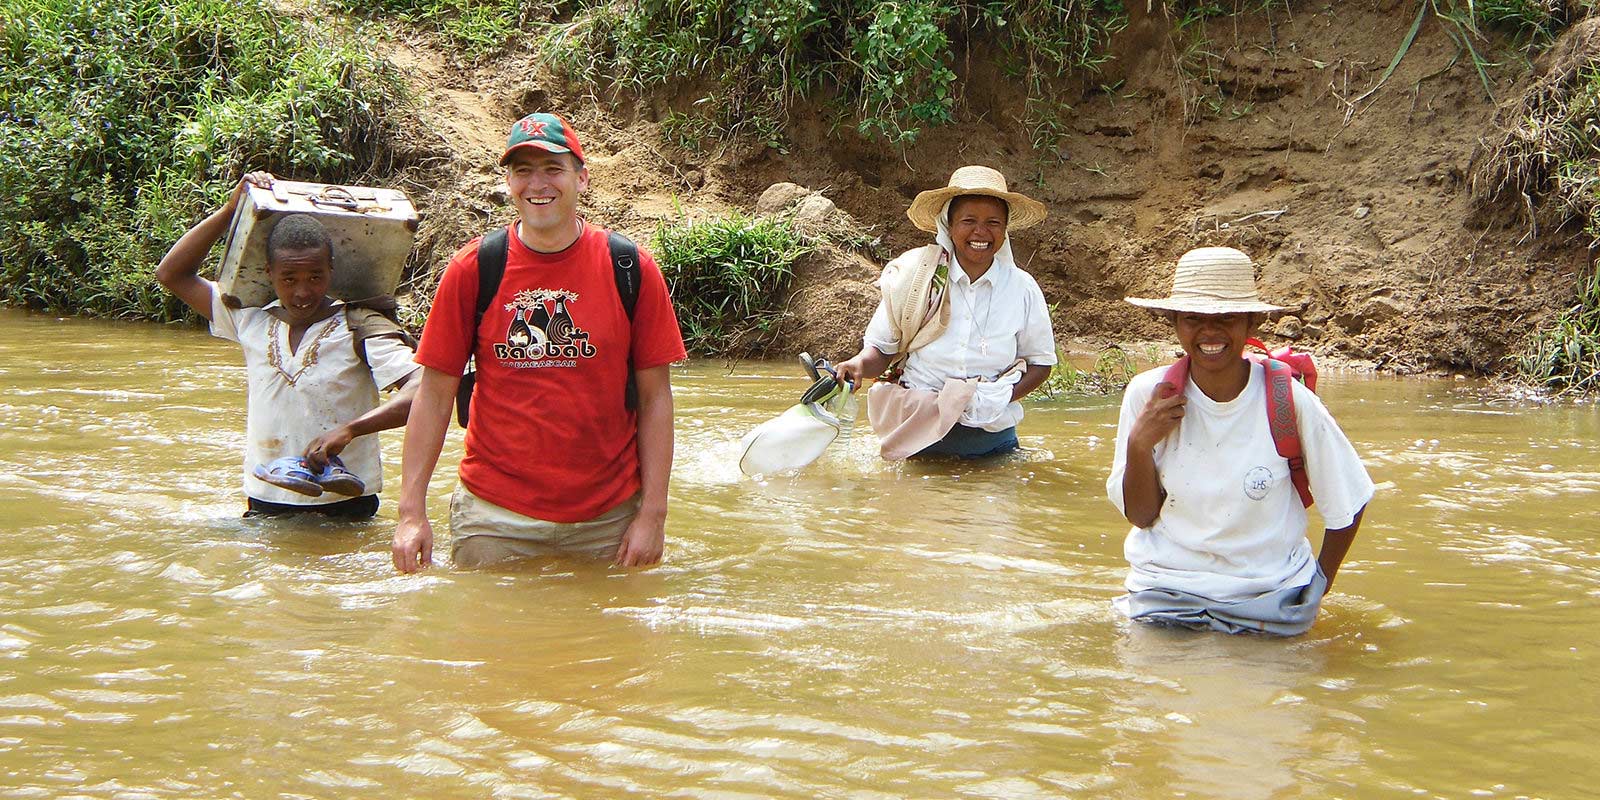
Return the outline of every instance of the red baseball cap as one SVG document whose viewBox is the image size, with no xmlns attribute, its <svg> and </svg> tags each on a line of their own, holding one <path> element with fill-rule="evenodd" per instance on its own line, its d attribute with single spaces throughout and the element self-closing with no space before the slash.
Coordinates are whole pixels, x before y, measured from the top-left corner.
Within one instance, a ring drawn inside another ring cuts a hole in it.
<svg viewBox="0 0 1600 800">
<path fill-rule="evenodd" d="M 501 166 L 505 166 L 517 149 L 527 147 L 535 147 L 553 153 L 572 153 L 582 164 L 585 159 L 576 133 L 570 125 L 558 115 L 547 113 L 533 113 L 524 117 L 511 127 L 506 148 L 499 162 Z"/>
</svg>

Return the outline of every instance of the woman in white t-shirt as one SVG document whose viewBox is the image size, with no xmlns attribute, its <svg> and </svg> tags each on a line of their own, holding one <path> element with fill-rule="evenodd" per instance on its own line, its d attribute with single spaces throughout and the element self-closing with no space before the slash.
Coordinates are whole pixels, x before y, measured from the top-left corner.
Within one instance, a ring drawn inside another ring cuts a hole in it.
<svg viewBox="0 0 1600 800">
<path fill-rule="evenodd" d="M 1268 312 L 1285 310 L 1260 300 L 1250 257 L 1230 247 L 1194 249 L 1179 258 L 1169 298 L 1126 298 L 1131 303 L 1166 313 L 1189 361 L 1188 379 L 1181 388 L 1165 382 L 1166 367 L 1145 372 L 1129 382 L 1122 404 L 1113 467 L 1106 486 L 1110 499 L 1134 526 L 1125 542 L 1128 593 L 1115 606 L 1132 619 L 1235 633 L 1253 631 L 1293 636 L 1308 630 L 1355 536 L 1374 487 L 1352 446 L 1314 393 L 1296 380 L 1289 382 L 1310 491 L 1328 528 L 1315 558 L 1305 532 L 1309 516 L 1268 426 L 1266 373 L 1264 366 L 1242 356 L 1247 340 Z"/>
</svg>

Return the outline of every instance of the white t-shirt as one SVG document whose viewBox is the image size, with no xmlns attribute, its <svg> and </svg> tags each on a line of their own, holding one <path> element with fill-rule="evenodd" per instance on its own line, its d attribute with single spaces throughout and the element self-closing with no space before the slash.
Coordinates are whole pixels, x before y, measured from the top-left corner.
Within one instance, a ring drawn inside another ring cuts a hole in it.
<svg viewBox="0 0 1600 800">
<path fill-rule="evenodd" d="M 327 493 L 315 498 L 270 485 L 253 477 L 253 467 L 286 456 L 299 456 L 311 440 L 375 408 L 379 402 L 379 387 L 387 388 L 420 367 L 412 361 L 413 351 L 396 337 L 375 337 L 365 341 L 369 367 L 356 355 L 346 313 L 342 309 L 306 329 L 297 351 L 291 352 L 288 339 L 289 327 L 265 310 L 280 305 L 275 301 L 264 308 L 231 309 L 223 304 L 216 283 L 212 283 L 212 335 L 239 343 L 244 353 L 248 384 L 246 453 L 242 472 L 246 496 L 269 502 L 296 505 L 319 505 L 350 499 L 342 495 Z M 382 472 L 378 437 L 371 435 L 354 438 L 339 456 L 349 470 L 364 481 L 368 494 L 381 492 Z"/>
<path fill-rule="evenodd" d="M 1023 270 L 996 262 L 974 283 L 958 265 L 951 268 L 950 297 L 951 316 L 948 328 L 939 338 L 908 355 L 901 382 L 909 388 L 939 391 L 948 378 L 963 379 L 977 377 L 991 382 L 1019 358 L 1031 365 L 1053 365 L 1057 362 L 1049 308 L 1034 278 Z M 1015 426 L 1023 417 L 1022 405 L 1010 400 L 1011 390 L 1021 375 L 1016 373 L 1003 382 L 982 384 L 964 411 L 959 423 L 996 432 Z M 884 303 L 880 302 L 865 332 L 864 342 L 891 356 L 899 352 L 900 343 L 894 339 Z"/>
<path fill-rule="evenodd" d="M 1221 601 L 1240 600 L 1285 587 L 1307 584 L 1315 573 L 1315 561 L 1305 531 L 1309 518 L 1291 481 L 1287 460 L 1278 455 L 1267 424 L 1264 367 L 1253 365 L 1247 386 L 1234 400 L 1221 404 L 1209 398 L 1190 380 L 1185 387 L 1186 411 L 1177 429 L 1153 450 L 1160 483 L 1168 494 L 1156 520 L 1149 529 L 1131 529 L 1124 547 L 1131 568 L 1125 583 L 1130 593 L 1153 588 L 1175 589 Z M 1317 507 L 1329 529 L 1348 527 L 1373 496 L 1375 487 L 1353 448 L 1314 392 L 1294 381 L 1294 402 L 1310 486 Z M 1127 387 L 1121 408 L 1113 467 L 1106 487 L 1113 505 L 1125 513 L 1122 491 L 1129 431 L 1167 370 L 1163 367 L 1140 374 Z"/>
</svg>

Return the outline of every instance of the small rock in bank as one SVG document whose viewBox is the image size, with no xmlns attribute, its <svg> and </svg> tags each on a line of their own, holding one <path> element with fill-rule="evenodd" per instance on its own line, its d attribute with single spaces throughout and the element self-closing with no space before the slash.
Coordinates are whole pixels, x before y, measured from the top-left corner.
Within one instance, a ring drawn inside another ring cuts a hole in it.
<svg viewBox="0 0 1600 800">
<path fill-rule="evenodd" d="M 795 220 L 801 224 L 816 225 L 825 222 L 836 212 L 836 205 L 829 199 L 819 194 L 813 194 L 800 201 L 795 210 Z"/>
<path fill-rule="evenodd" d="M 1276 334 L 1283 338 L 1293 340 L 1300 338 L 1303 332 L 1304 326 L 1301 320 L 1297 316 L 1290 315 L 1282 318 L 1276 323 L 1275 330 Z"/>
<path fill-rule="evenodd" d="M 779 212 L 787 208 L 798 200 L 811 194 L 809 189 L 790 182 L 780 182 L 769 186 L 761 195 L 757 201 L 755 209 L 758 214 L 770 214 Z"/>
<path fill-rule="evenodd" d="M 1366 218 L 1371 213 L 1371 208 L 1364 204 L 1360 204 L 1354 210 L 1353 215 L 1357 220 Z"/>
<path fill-rule="evenodd" d="M 487 198 L 498 204 L 505 205 L 510 203 L 510 193 L 508 187 L 502 183 L 494 186 L 487 192 Z"/>
</svg>

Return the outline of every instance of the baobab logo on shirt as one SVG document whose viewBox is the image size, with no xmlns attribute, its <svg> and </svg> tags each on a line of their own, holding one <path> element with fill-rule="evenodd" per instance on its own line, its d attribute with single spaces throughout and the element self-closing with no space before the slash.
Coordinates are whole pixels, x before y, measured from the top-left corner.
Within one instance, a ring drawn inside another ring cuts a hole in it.
<svg viewBox="0 0 1600 800">
<path fill-rule="evenodd" d="M 494 344 L 495 355 L 506 366 L 521 368 L 576 366 L 576 359 L 594 357 L 598 350 L 589 343 L 589 334 L 574 323 L 568 308 L 580 299 L 577 293 L 562 289 L 533 289 L 518 292 L 504 308 L 513 314 L 503 341 Z"/>
</svg>

